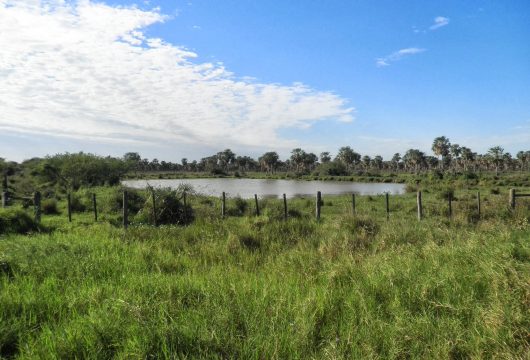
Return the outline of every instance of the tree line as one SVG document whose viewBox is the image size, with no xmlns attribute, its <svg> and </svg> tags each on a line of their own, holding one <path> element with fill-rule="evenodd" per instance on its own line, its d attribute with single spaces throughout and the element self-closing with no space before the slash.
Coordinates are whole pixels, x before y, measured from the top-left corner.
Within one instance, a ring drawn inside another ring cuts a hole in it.
<svg viewBox="0 0 530 360">
<path fill-rule="evenodd" d="M 6 161 L 0 157 L 0 172 L 2 176 L 2 191 L 11 191 L 10 187 L 16 186 L 21 192 L 28 192 L 37 188 L 49 188 L 76 189 L 83 186 L 116 185 L 128 172 L 139 176 L 143 173 L 167 171 L 176 172 L 206 172 L 216 175 L 232 173 L 237 175 L 249 172 L 261 172 L 271 174 L 279 172 L 288 172 L 298 175 L 312 174 L 318 176 L 337 176 L 378 172 L 399 172 L 419 173 L 430 171 L 444 172 L 448 171 L 473 173 L 487 171 L 498 173 L 504 171 L 530 171 L 530 150 L 520 151 L 514 156 L 499 146 L 491 147 L 485 154 L 480 154 L 465 146 L 454 144 L 445 136 L 434 138 L 431 149 L 433 154 L 427 154 L 418 149 L 409 149 L 404 154 L 396 153 L 388 160 L 379 155 L 373 156 L 363 155 L 349 146 L 341 147 L 334 156 L 329 152 L 323 152 L 317 155 L 299 148 L 292 149 L 289 159 L 281 160 L 279 154 L 274 151 L 266 152 L 256 159 L 249 156 L 236 155 L 232 150 L 227 149 L 197 160 L 189 161 L 184 157 L 180 163 L 144 159 L 137 152 L 128 152 L 122 157 L 100 156 L 81 152 L 72 154 L 68 153 L 30 159 L 20 163 Z"/>
<path fill-rule="evenodd" d="M 237 156 L 230 148 L 198 160 L 190 161 L 185 157 L 179 163 L 142 159 L 138 153 L 126 153 L 124 159 L 133 171 L 141 172 L 162 171 L 207 172 L 218 174 L 233 172 L 264 172 L 268 173 L 283 172 L 292 172 L 300 175 L 314 173 L 318 175 L 347 175 L 360 171 L 418 172 L 433 170 L 463 172 L 494 171 L 498 174 L 501 171 L 530 170 L 530 150 L 518 152 L 515 157 L 500 146 L 491 147 L 485 154 L 474 153 L 469 147 L 452 144 L 446 136 L 441 136 L 434 139 L 431 149 L 432 155 L 427 154 L 418 149 L 409 149 L 404 154 L 396 153 L 388 160 L 379 155 L 373 156 L 363 155 L 349 146 L 341 147 L 334 157 L 328 152 L 323 152 L 317 155 L 311 152 L 307 152 L 300 148 L 293 149 L 289 158 L 282 161 L 278 153 L 273 151 L 265 153 L 257 159 L 247 156 Z"/>
</svg>

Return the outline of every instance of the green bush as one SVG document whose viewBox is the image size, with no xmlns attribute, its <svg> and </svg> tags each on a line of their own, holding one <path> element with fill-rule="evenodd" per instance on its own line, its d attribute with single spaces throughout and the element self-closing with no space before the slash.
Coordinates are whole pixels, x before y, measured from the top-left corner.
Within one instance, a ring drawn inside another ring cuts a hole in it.
<svg viewBox="0 0 530 360">
<path fill-rule="evenodd" d="M 171 189 L 158 189 L 150 188 L 149 190 L 150 196 L 146 199 L 142 208 L 135 219 L 136 220 L 142 223 L 154 224 L 153 194 L 155 198 L 156 219 L 158 225 L 169 224 L 178 224 L 182 225 L 191 223 L 194 219 L 194 214 L 193 210 L 189 204 L 185 207 L 183 201 L 183 193 L 181 188 L 175 190 Z"/>
<path fill-rule="evenodd" d="M 14 233 L 23 234 L 32 232 L 38 230 L 38 226 L 33 219 L 24 211 L 20 209 L 0 209 L 0 234 Z"/>
<path fill-rule="evenodd" d="M 52 215 L 59 214 L 59 212 L 56 199 L 46 199 L 42 201 L 41 206 L 42 213 L 48 215 Z"/>
</svg>

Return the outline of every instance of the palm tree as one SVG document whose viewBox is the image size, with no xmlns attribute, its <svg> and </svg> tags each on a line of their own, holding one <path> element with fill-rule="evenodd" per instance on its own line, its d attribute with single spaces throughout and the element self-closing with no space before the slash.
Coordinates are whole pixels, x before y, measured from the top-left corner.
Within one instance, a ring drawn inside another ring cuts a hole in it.
<svg viewBox="0 0 530 360">
<path fill-rule="evenodd" d="M 359 163 L 361 159 L 361 155 L 355 152 L 351 147 L 347 146 L 345 147 L 341 147 L 338 152 L 336 159 L 337 160 L 341 162 L 350 170 L 358 163 Z"/>
<path fill-rule="evenodd" d="M 441 164 L 442 170 L 444 169 L 444 165 L 445 159 L 449 154 L 450 144 L 449 139 L 444 136 L 442 136 L 434 139 L 432 146 L 432 150 L 435 155 L 437 156 L 441 156 Z"/>
<path fill-rule="evenodd" d="M 400 153 L 395 153 L 393 156 L 391 161 L 394 166 L 395 170 L 397 171 L 399 169 L 399 165 L 401 160 L 401 156 Z"/>
<path fill-rule="evenodd" d="M 494 146 L 496 147 L 493 147 L 488 150 L 488 154 L 490 158 L 491 161 L 495 166 L 496 175 L 498 175 L 499 165 L 502 163 L 504 150 L 503 148 L 499 146 Z"/>
<path fill-rule="evenodd" d="M 329 152 L 322 152 L 320 155 L 320 162 L 323 163 L 327 163 L 331 161 L 331 157 Z"/>
<path fill-rule="evenodd" d="M 258 160 L 262 168 L 266 169 L 267 172 L 274 172 L 278 163 L 279 159 L 279 155 L 275 152 L 267 152 L 261 156 Z"/>
</svg>

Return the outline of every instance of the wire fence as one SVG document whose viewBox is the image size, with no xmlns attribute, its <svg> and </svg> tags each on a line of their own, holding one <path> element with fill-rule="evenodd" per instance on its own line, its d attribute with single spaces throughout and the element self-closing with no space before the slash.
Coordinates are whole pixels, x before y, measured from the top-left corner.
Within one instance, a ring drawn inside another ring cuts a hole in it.
<svg viewBox="0 0 530 360">
<path fill-rule="evenodd" d="M 388 221 L 391 216 L 407 217 L 412 215 L 419 221 L 425 218 L 441 216 L 451 219 L 457 214 L 464 214 L 471 217 L 475 221 L 481 220 L 485 213 L 498 210 L 499 202 L 490 203 L 488 198 L 477 191 L 473 193 L 468 192 L 460 194 L 458 199 L 453 192 L 433 195 L 432 193 L 417 191 L 415 205 L 411 207 L 411 202 L 400 201 L 404 195 L 391 195 L 387 193 L 377 196 L 350 194 L 346 201 L 343 196 L 341 213 L 354 215 L 380 213 Z M 192 195 L 185 192 L 176 200 L 182 204 L 180 212 L 163 215 L 160 210 L 165 205 L 157 203 L 165 199 L 158 199 L 152 188 L 148 193 L 150 197 L 150 211 L 149 218 L 152 225 L 158 226 L 160 222 L 160 217 L 164 216 L 164 221 L 171 220 L 171 216 L 178 217 L 173 223 L 190 223 L 194 218 L 190 200 Z M 42 206 L 42 196 L 40 192 L 36 192 L 31 195 L 2 192 L 2 207 L 6 208 L 15 200 L 25 202 L 26 207 L 33 207 L 33 214 L 36 222 L 40 223 L 43 215 Z M 126 228 L 131 224 L 130 219 L 131 212 L 130 199 L 135 190 L 124 190 L 121 194 L 121 226 Z M 319 190 L 312 199 L 306 199 L 305 208 L 313 207 L 312 215 L 318 222 L 323 215 L 323 208 L 327 207 L 322 194 Z M 265 200 L 254 194 L 254 198 L 245 200 L 239 199 L 239 207 L 244 201 L 244 208 L 248 208 L 247 215 L 261 216 Z M 505 208 L 514 211 L 523 198 L 530 197 L 530 193 L 520 192 L 515 189 L 510 189 L 505 203 Z M 232 215 L 227 203 L 228 196 L 226 192 L 222 192 L 219 197 L 220 205 L 219 216 L 223 219 Z M 278 202 L 280 206 L 283 220 L 287 220 L 292 212 L 286 193 L 282 195 Z M 90 211 L 93 215 L 93 221 L 98 223 L 98 196 L 92 192 L 89 206 L 85 206 L 84 211 Z M 66 196 L 66 216 L 70 223 L 73 219 L 72 196 L 69 192 Z M 496 194 L 500 199 L 505 198 L 505 194 Z"/>
</svg>

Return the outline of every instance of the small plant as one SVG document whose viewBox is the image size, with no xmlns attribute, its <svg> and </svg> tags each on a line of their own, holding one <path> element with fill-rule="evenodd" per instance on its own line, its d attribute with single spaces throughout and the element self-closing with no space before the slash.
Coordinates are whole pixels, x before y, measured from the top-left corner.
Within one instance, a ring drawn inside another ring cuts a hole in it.
<svg viewBox="0 0 530 360">
<path fill-rule="evenodd" d="M 0 234 L 13 233 L 24 234 L 32 232 L 38 230 L 38 226 L 35 222 L 33 218 L 28 215 L 25 211 L 18 209 L 0 209 Z"/>
<path fill-rule="evenodd" d="M 46 199 L 42 201 L 41 205 L 42 213 L 48 215 L 52 215 L 59 214 L 59 212 L 56 199 Z"/>
</svg>

